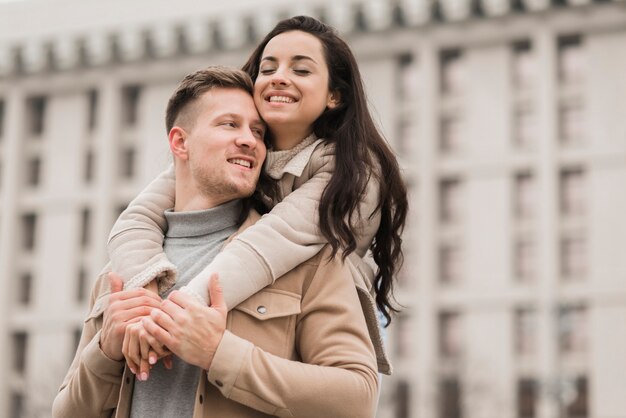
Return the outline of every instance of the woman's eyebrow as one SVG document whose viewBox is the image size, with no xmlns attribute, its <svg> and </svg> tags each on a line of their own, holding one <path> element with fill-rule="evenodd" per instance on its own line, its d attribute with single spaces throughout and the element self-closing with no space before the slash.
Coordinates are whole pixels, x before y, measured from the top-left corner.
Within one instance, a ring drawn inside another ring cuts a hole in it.
<svg viewBox="0 0 626 418">
<path fill-rule="evenodd" d="M 303 55 L 296 55 L 292 57 L 292 61 L 295 61 L 308 60 L 316 64 L 318 63 L 315 60 L 309 56 Z"/>
<path fill-rule="evenodd" d="M 292 61 L 297 61 L 308 60 L 316 64 L 318 63 L 315 60 L 309 56 L 303 55 L 296 55 L 291 58 Z M 273 56 L 266 56 L 261 59 L 261 61 L 265 61 L 278 62 L 277 58 Z"/>
</svg>

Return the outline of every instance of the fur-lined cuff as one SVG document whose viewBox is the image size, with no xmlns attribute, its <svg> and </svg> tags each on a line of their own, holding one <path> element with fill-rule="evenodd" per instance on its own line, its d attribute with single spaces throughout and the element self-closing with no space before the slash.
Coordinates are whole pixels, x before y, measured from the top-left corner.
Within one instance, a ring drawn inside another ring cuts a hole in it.
<svg viewBox="0 0 626 418">
<path fill-rule="evenodd" d="M 175 266 L 168 261 L 161 261 L 142 271 L 125 283 L 124 289 L 141 288 L 156 279 L 158 285 L 159 293 L 162 293 L 168 290 L 175 284 L 177 275 L 177 270 Z"/>
</svg>

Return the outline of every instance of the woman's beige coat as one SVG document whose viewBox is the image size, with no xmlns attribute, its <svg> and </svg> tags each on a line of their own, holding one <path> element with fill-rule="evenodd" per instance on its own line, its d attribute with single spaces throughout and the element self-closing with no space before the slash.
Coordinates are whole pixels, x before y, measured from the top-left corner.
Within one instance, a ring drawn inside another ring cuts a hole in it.
<svg viewBox="0 0 626 418">
<path fill-rule="evenodd" d="M 296 265 L 316 255 L 327 242 L 320 232 L 318 210 L 320 198 L 334 171 L 334 146 L 312 136 L 303 141 L 306 145 L 284 163 L 272 161 L 269 153 L 266 170 L 279 181 L 281 198 L 270 213 L 264 215 L 258 223 L 235 238 L 198 276 L 209 278 L 213 272 L 219 273 L 227 306 L 235 306 L 289 271 Z M 159 176 L 132 202 L 114 226 L 109 242 L 109 252 L 113 270 L 124 278 L 129 288 L 142 286 L 157 278 L 161 289 L 169 288 L 175 281 L 176 269 L 162 251 L 163 231 L 166 227 L 163 211 L 174 206 L 174 171 L 170 169 Z M 373 287 L 375 263 L 365 255 L 380 224 L 380 213 L 376 210 L 379 198 L 379 184 L 372 175 L 363 199 L 360 205 L 356 228 L 357 249 L 345 260 L 355 282 L 372 341 L 376 350 L 379 373 L 391 374 L 391 365 L 385 352 L 378 322 Z M 202 294 L 207 282 L 194 279 L 188 286 L 193 288 L 195 294 Z"/>
<path fill-rule="evenodd" d="M 233 418 L 278 416 L 283 417 L 374 417 L 378 391 L 375 356 L 357 294 L 346 265 L 335 259 L 328 261 L 329 248 L 325 247 L 317 256 L 292 270 L 273 284 L 249 298 L 229 312 L 226 331 L 219 345 L 209 371 L 202 373 L 196 392 L 194 418 L 207 417 Z M 75 357 L 53 405 L 53 417 L 128 417 L 135 378 L 124 364 L 107 358 L 100 349 L 99 340 L 103 311 L 108 303 L 109 287 L 104 273 L 96 282 L 91 298 L 91 311 L 84 323 L 83 332 Z"/>
</svg>

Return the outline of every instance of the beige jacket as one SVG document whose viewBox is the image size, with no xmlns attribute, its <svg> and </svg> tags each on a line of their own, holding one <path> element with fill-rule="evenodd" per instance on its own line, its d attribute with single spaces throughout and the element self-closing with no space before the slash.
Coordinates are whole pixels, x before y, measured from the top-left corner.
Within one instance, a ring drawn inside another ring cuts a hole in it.
<svg viewBox="0 0 626 418">
<path fill-rule="evenodd" d="M 294 267 L 317 254 L 326 242 L 319 229 L 318 203 L 334 169 L 334 146 L 315 138 L 313 142 L 303 148 L 277 171 L 271 175 L 279 180 L 281 199 L 258 223 L 235 238 L 196 278 L 206 279 L 214 272 L 219 273 L 227 306 L 235 306 L 286 273 Z M 126 288 L 141 287 L 158 277 L 161 289 L 169 288 L 175 281 L 176 269 L 162 251 L 163 235 L 166 225 L 163 211 L 174 206 L 175 171 L 171 167 L 150 184 L 130 204 L 113 227 L 108 246 L 113 270 L 126 279 Z M 373 175 L 359 209 L 360 219 L 357 223 L 357 249 L 346 262 L 353 275 L 372 341 L 376 349 L 379 372 L 391 375 L 391 365 L 385 352 L 379 327 L 373 289 L 375 265 L 364 258 L 380 223 L 380 212 L 374 212 L 378 204 L 379 187 Z M 189 286 L 197 285 L 196 294 L 206 294 L 206 281 L 193 279 Z"/>
<path fill-rule="evenodd" d="M 209 372 L 203 372 L 196 390 L 194 417 L 265 417 L 269 416 L 292 417 L 374 417 L 378 388 L 375 357 L 357 295 L 346 266 L 336 260 L 327 261 L 330 250 L 325 247 L 317 256 L 295 268 L 275 283 L 236 306 L 228 315 L 226 331 L 218 347 Z M 108 302 L 109 287 L 104 273 L 98 278 L 91 296 L 91 311 L 84 323 L 83 332 L 77 352 L 53 405 L 53 417 L 128 417 L 135 378 L 123 363 L 108 359 L 99 348 L 99 334 L 102 324 L 102 313 Z"/>
</svg>

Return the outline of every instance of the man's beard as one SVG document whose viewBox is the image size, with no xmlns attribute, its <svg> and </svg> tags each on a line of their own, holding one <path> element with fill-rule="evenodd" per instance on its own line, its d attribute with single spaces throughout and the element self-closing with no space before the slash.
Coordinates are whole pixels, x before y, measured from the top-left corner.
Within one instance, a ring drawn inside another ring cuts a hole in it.
<svg viewBox="0 0 626 418">
<path fill-rule="evenodd" d="M 252 195 L 254 188 L 250 187 L 248 191 L 243 187 L 239 186 L 223 176 L 219 175 L 216 176 L 205 164 L 198 164 L 195 160 L 190 160 L 190 170 L 192 177 L 196 183 L 199 192 L 204 196 L 208 198 L 223 197 L 243 198 Z"/>
</svg>

